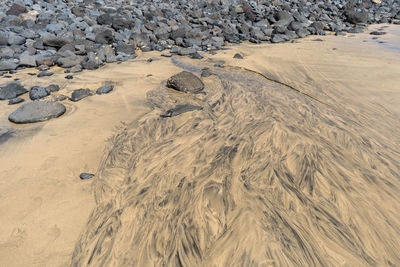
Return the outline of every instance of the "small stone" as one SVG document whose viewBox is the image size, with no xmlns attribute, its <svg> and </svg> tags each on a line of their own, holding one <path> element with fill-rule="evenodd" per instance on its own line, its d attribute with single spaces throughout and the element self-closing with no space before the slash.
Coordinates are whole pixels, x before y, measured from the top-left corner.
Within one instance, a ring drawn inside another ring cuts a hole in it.
<svg viewBox="0 0 400 267">
<path fill-rule="evenodd" d="M 69 75 L 65 76 L 65 79 L 73 79 L 73 76 L 72 75 Z"/>
<path fill-rule="evenodd" d="M 187 112 L 198 110 L 202 110 L 204 108 L 200 106 L 189 105 L 191 104 L 187 104 L 185 105 L 177 105 L 177 106 L 173 108 L 168 110 L 162 114 L 160 116 L 163 118 L 169 117 L 173 117 Z"/>
<path fill-rule="evenodd" d="M 45 77 L 52 76 L 54 73 L 53 72 L 43 71 L 41 72 L 36 76 L 39 77 Z"/>
<path fill-rule="evenodd" d="M 233 56 L 233 58 L 238 59 L 243 59 L 243 56 L 241 54 L 237 53 Z"/>
<path fill-rule="evenodd" d="M 83 180 L 87 180 L 92 178 L 96 175 L 89 173 L 81 173 L 80 175 L 80 179 Z"/>
<path fill-rule="evenodd" d="M 189 57 L 193 59 L 203 59 L 204 57 L 197 52 L 189 54 Z"/>
<path fill-rule="evenodd" d="M 103 86 L 97 89 L 96 93 L 100 95 L 101 94 L 107 94 L 113 90 L 114 86 L 112 85 L 107 85 Z"/>
<path fill-rule="evenodd" d="M 51 91 L 49 92 L 56 92 L 60 90 L 60 87 L 56 84 L 52 84 L 48 86 L 47 85 L 47 89 Z"/>
<path fill-rule="evenodd" d="M 385 35 L 386 33 L 387 32 L 379 31 L 373 31 L 369 34 L 372 35 Z"/>
<path fill-rule="evenodd" d="M 17 104 L 25 101 L 24 100 L 24 99 L 19 97 L 15 97 L 17 98 L 10 99 L 8 103 L 8 105 L 12 105 Z"/>
</svg>

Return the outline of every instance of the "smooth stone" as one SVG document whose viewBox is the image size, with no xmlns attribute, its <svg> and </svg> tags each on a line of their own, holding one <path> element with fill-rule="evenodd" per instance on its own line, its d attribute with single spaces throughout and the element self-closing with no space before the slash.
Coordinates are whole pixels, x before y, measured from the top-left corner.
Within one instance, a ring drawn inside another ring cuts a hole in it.
<svg viewBox="0 0 400 267">
<path fill-rule="evenodd" d="M 85 180 L 93 178 L 95 175 L 90 173 L 81 173 L 80 175 L 80 179 Z"/>
<path fill-rule="evenodd" d="M 12 122 L 20 124 L 27 123 L 32 123 L 46 121 L 60 116 L 66 112 L 65 106 L 59 103 L 55 102 L 37 101 L 26 103 L 22 105 L 16 110 L 9 115 L 8 119 Z"/>
<path fill-rule="evenodd" d="M 176 90 L 184 92 L 196 93 L 204 89 L 204 85 L 202 81 L 195 75 L 189 72 L 185 71 L 183 71 L 170 77 L 167 82 L 167 86 Z"/>
<path fill-rule="evenodd" d="M 113 90 L 114 86 L 112 85 L 106 85 L 104 86 L 103 86 L 97 89 L 96 93 L 99 94 L 107 94 Z"/>
<path fill-rule="evenodd" d="M 36 76 L 39 77 L 45 77 L 52 76 L 54 73 L 53 72 L 43 71 L 41 72 Z"/>
<path fill-rule="evenodd" d="M 78 90 L 74 90 L 69 99 L 74 102 L 76 102 L 82 100 L 82 99 L 92 95 L 93 94 L 90 89 L 76 89 Z"/>
<path fill-rule="evenodd" d="M 233 58 L 238 59 L 243 59 L 243 56 L 241 54 L 237 53 L 233 56 Z"/>
</svg>

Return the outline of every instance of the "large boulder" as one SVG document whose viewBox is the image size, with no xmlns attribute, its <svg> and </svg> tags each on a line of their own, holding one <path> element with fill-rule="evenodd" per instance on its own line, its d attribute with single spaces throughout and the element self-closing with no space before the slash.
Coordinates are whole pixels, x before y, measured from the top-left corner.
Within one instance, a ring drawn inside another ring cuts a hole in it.
<svg viewBox="0 0 400 267">
<path fill-rule="evenodd" d="M 364 11 L 360 12 L 353 10 L 349 10 L 351 11 L 347 11 L 346 14 L 347 21 L 354 24 L 361 23 L 367 23 L 368 21 L 368 13 Z"/>
<path fill-rule="evenodd" d="M 57 102 L 35 101 L 27 103 L 22 105 L 17 109 L 9 115 L 8 119 L 12 122 L 20 124 L 27 123 L 32 123 L 37 122 L 46 121 L 52 118 L 56 118 L 60 116 L 66 112 L 65 106 Z"/>
<path fill-rule="evenodd" d="M 20 83 L 16 82 L 11 82 L 4 85 L 0 86 L 0 100 L 12 99 L 27 92 L 28 92 Z"/>
<path fill-rule="evenodd" d="M 170 77 L 167 82 L 167 86 L 176 90 L 184 92 L 196 93 L 204 89 L 204 85 L 202 81 L 195 75 L 189 72 L 185 71 L 183 71 Z"/>
</svg>

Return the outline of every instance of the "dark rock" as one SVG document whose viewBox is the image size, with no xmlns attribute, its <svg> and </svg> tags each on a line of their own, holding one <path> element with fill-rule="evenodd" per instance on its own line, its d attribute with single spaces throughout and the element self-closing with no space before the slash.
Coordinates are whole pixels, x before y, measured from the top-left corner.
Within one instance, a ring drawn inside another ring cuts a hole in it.
<svg viewBox="0 0 400 267">
<path fill-rule="evenodd" d="M 379 31 L 372 31 L 371 33 L 370 31 L 370 35 L 385 35 L 386 33 L 387 32 Z"/>
<path fill-rule="evenodd" d="M 107 13 L 100 15 L 97 19 L 97 23 L 101 25 L 111 25 L 113 20 L 112 21 L 112 16 L 108 13 Z"/>
<path fill-rule="evenodd" d="M 351 11 L 347 11 L 346 14 L 347 21 L 353 24 L 362 23 L 367 23 L 368 21 L 368 13 L 364 11 L 360 12 L 353 10 L 349 10 Z"/>
<path fill-rule="evenodd" d="M 208 77 L 214 74 L 208 69 L 205 70 L 203 70 L 201 74 L 201 77 Z"/>
<path fill-rule="evenodd" d="M 101 32 L 96 35 L 95 40 L 96 43 L 106 44 L 110 44 L 114 42 L 114 39 L 113 34 L 111 30 L 107 29 L 107 30 Z"/>
<path fill-rule="evenodd" d="M 66 78 L 64 79 L 73 79 L 73 75 L 68 75 L 64 77 Z"/>
<path fill-rule="evenodd" d="M 297 30 L 296 29 L 296 34 L 301 38 L 303 38 L 311 34 L 310 33 L 306 28 L 301 28 Z"/>
<path fill-rule="evenodd" d="M 288 41 L 288 37 L 287 39 L 286 35 L 282 34 L 274 34 L 272 37 L 271 42 L 274 43 L 279 43 L 283 42 Z"/>
<path fill-rule="evenodd" d="M 189 57 L 193 59 L 203 59 L 204 57 L 197 52 L 189 54 Z"/>
<path fill-rule="evenodd" d="M 98 61 L 94 60 L 89 60 L 87 61 L 82 63 L 82 68 L 92 70 L 98 69 L 100 65 L 100 63 Z"/>
<path fill-rule="evenodd" d="M 10 8 L 6 13 L 7 15 L 11 15 L 18 16 L 22 13 L 26 13 L 27 11 L 27 9 L 25 7 L 18 4 L 13 4 Z"/>
<path fill-rule="evenodd" d="M 20 95 L 24 94 L 28 92 L 19 82 L 11 82 L 4 85 L 0 86 L 0 100 L 12 99 L 15 98 Z"/>
<path fill-rule="evenodd" d="M 112 85 L 106 85 L 104 86 L 103 86 L 97 89 L 96 93 L 99 94 L 107 94 L 113 90 L 114 86 Z"/>
<path fill-rule="evenodd" d="M 60 87 L 59 86 L 55 84 L 50 84 L 52 85 L 47 86 L 47 89 L 51 91 L 49 92 L 56 92 L 60 90 Z"/>
<path fill-rule="evenodd" d="M 49 95 L 50 95 L 50 90 L 48 88 L 37 86 L 35 86 L 31 88 L 29 92 L 29 96 L 31 100 L 35 100 L 40 99 Z"/>
<path fill-rule="evenodd" d="M 233 56 L 233 58 L 238 59 L 243 59 L 243 56 L 241 54 L 237 53 Z"/>
<path fill-rule="evenodd" d="M 166 57 L 172 57 L 172 54 L 168 53 L 162 53 L 161 56 Z"/>
<path fill-rule="evenodd" d="M 204 89 L 204 85 L 202 81 L 195 75 L 189 72 L 185 71 L 183 71 L 170 77 L 167 82 L 167 86 L 176 90 L 184 92 L 196 93 Z"/>
<path fill-rule="evenodd" d="M 52 76 L 54 73 L 53 72 L 43 71 L 41 72 L 36 76 L 39 77 L 45 77 Z"/>
<path fill-rule="evenodd" d="M 93 95 L 92 91 L 89 89 L 76 89 L 78 90 L 74 90 L 69 99 L 74 102 L 80 101 L 80 100 L 89 96 Z"/>
<path fill-rule="evenodd" d="M 8 105 L 12 105 L 17 104 L 25 101 L 24 100 L 24 99 L 19 97 L 15 97 L 17 98 L 10 99 L 8 103 Z"/>
<path fill-rule="evenodd" d="M 51 47 L 60 48 L 64 46 L 65 45 L 71 41 L 67 39 L 62 37 L 52 36 L 48 36 L 43 38 L 43 44 Z"/>
<path fill-rule="evenodd" d="M 66 57 L 61 57 L 57 60 L 57 64 L 62 67 L 65 68 L 69 68 L 74 66 L 79 65 L 83 62 L 85 58 L 82 56 L 78 56 L 75 55 Z"/>
<path fill-rule="evenodd" d="M 177 106 L 173 108 L 168 110 L 159 116 L 163 117 L 161 118 L 172 117 L 177 116 L 184 113 L 193 111 L 197 110 L 201 110 L 204 108 L 200 106 L 189 105 L 191 104 L 186 104 L 184 105 L 177 105 Z"/>
<path fill-rule="evenodd" d="M 81 173 L 80 175 L 80 179 L 83 180 L 87 180 L 92 178 L 96 175 L 89 173 Z"/>
<path fill-rule="evenodd" d="M 58 117 L 65 113 L 66 109 L 65 106 L 59 103 L 55 102 L 37 101 L 26 103 L 22 105 L 16 110 L 9 115 L 8 119 L 12 122 L 20 124 L 27 123 L 32 123 L 37 122 L 46 121 L 50 119 Z"/>
</svg>

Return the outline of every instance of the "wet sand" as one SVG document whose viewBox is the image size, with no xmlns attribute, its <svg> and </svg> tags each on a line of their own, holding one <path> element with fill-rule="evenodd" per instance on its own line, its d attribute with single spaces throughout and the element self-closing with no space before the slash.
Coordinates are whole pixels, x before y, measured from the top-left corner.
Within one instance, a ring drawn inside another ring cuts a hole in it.
<svg viewBox="0 0 400 267">
<path fill-rule="evenodd" d="M 400 107 L 400 53 L 396 48 L 400 38 L 398 27 L 390 26 L 388 34 L 378 38 L 387 42 L 382 45 L 367 34 L 344 37 L 326 36 L 323 42 L 313 41 L 316 37 L 301 39 L 298 43 L 253 45 L 245 44 L 221 51 L 200 61 L 177 57 L 172 59 L 157 57 L 158 53 L 144 53 L 131 62 L 109 65 L 98 70 L 77 74 L 72 81 L 66 81 L 62 72 L 53 76 L 44 84 L 62 83 L 62 92 L 68 93 L 77 88 L 96 88 L 110 80 L 117 84 L 116 90 L 109 95 L 91 97 L 76 103 L 68 102 L 67 114 L 51 121 L 32 125 L 16 126 L 8 123 L 7 116 L 14 108 L 2 103 L 0 110 L 1 129 L 12 129 L 10 137 L 0 145 L 1 174 L 0 183 L 0 265 L 11 266 L 269 266 L 395 266 L 400 264 L 400 258 L 397 252 L 400 245 Z M 212 75 L 204 78 L 206 94 L 186 95 L 165 88 L 165 79 L 183 68 L 200 74 L 202 67 L 209 67 Z M 160 118 L 161 113 L 179 104 L 190 104 L 204 108 L 169 118 Z M 78 174 L 83 171 L 96 173 L 96 178 L 81 182 Z M 25 85 L 37 85 L 42 79 L 22 80 Z M 244 55 L 244 60 L 232 59 L 235 52 Z M 224 62 L 224 68 L 214 67 L 220 61 Z M 145 60 L 150 57 L 155 59 L 150 63 Z"/>
</svg>

